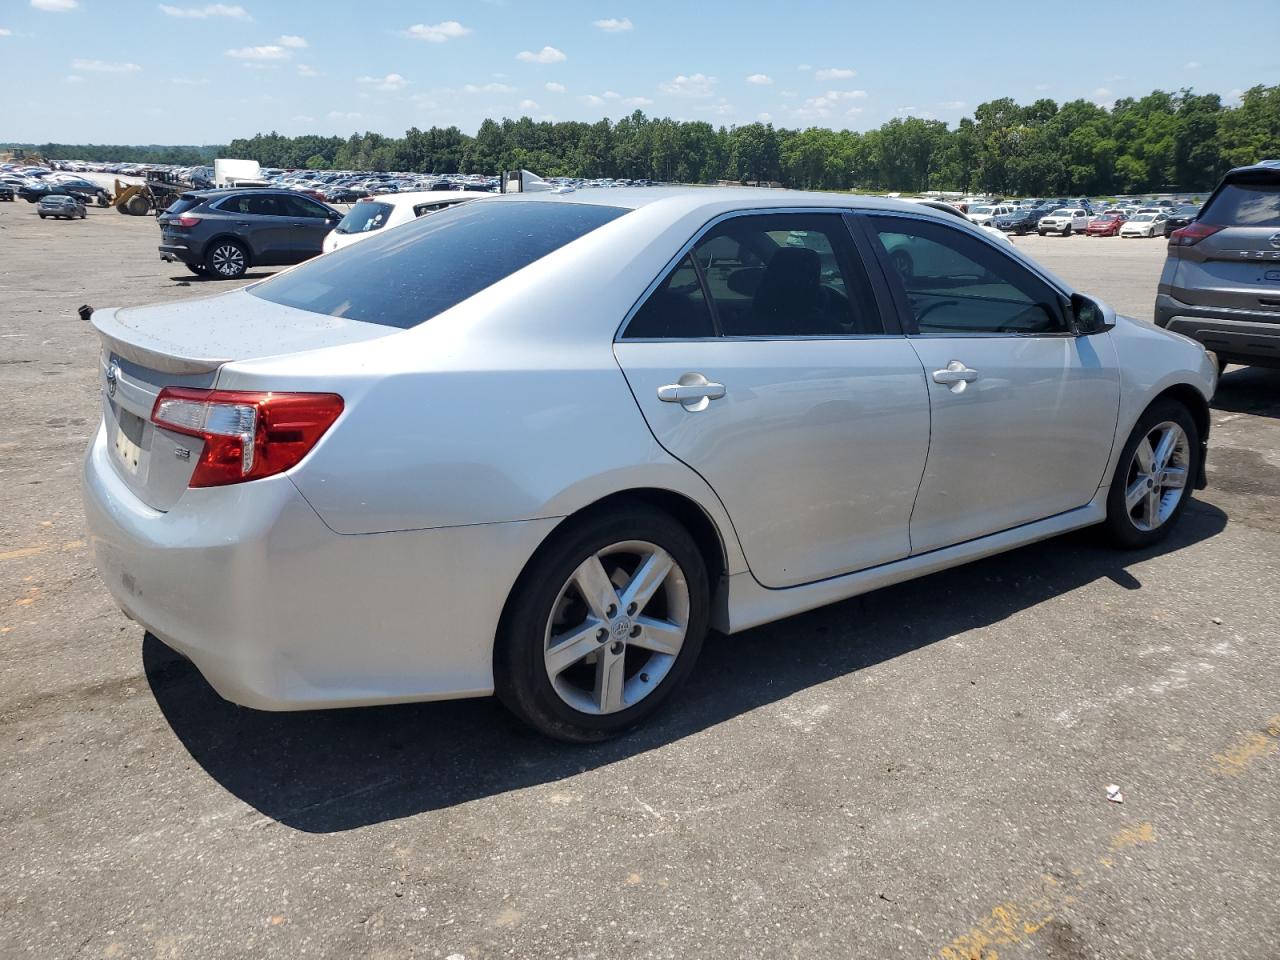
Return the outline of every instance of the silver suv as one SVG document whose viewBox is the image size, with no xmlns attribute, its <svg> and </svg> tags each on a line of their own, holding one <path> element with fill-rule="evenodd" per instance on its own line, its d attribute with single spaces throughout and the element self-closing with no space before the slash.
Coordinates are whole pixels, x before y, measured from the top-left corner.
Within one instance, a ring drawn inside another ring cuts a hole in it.
<svg viewBox="0 0 1280 960">
<path fill-rule="evenodd" d="M 1280 367 L 1280 160 L 1270 160 L 1228 171 L 1195 220 L 1170 235 L 1167 259 L 1161 275 L 1155 307 L 1155 324 L 1196 339 L 1217 356 L 1220 367 L 1228 363 Z"/>
</svg>

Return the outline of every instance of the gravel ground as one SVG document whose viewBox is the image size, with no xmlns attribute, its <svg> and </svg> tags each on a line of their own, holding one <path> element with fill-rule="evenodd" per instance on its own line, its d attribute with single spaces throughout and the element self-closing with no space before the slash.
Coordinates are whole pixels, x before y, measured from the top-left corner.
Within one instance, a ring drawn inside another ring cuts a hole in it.
<svg viewBox="0 0 1280 960">
<path fill-rule="evenodd" d="M 92 208 L 85 222 L 41 222 L 30 205 L 0 203 L 0 587 L 0 957 L 736 957 L 1275 958 L 1280 937 L 1280 636 L 1273 599 L 1280 572 L 1280 372 L 1237 368 L 1225 376 L 1215 405 L 1210 480 L 1173 538 L 1153 553 L 1115 554 L 1082 532 L 728 638 L 711 638 L 688 689 L 661 722 L 627 739 L 586 750 L 548 743 L 522 730 L 489 700 L 284 716 L 252 712 L 222 702 L 191 668 L 122 617 L 94 575 L 78 497 L 80 457 L 99 415 L 95 339 L 74 308 L 182 299 L 224 289 L 157 260 L 155 223 Z M 1063 276 L 1133 314 L 1149 318 L 1163 242 L 1075 237 L 1016 241 Z M 1125 803 L 1106 801 L 1114 782 Z"/>
</svg>

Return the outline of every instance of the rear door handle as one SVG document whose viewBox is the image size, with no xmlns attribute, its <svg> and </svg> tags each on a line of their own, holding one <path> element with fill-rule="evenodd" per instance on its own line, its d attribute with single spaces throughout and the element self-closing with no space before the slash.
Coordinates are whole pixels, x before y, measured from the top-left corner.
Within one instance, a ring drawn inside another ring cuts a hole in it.
<svg viewBox="0 0 1280 960">
<path fill-rule="evenodd" d="M 723 398 L 727 391 L 723 384 L 710 381 L 700 373 L 683 374 L 677 383 L 657 387 L 657 395 L 660 401 L 679 403 L 687 410 L 695 412 L 705 409 L 712 400 Z"/>
<path fill-rule="evenodd" d="M 969 368 L 959 360 L 952 360 L 946 367 L 940 370 L 936 370 L 931 374 L 934 382 L 945 385 L 954 393 L 960 393 L 964 391 L 968 383 L 976 380 L 979 376 L 978 371 Z"/>
</svg>

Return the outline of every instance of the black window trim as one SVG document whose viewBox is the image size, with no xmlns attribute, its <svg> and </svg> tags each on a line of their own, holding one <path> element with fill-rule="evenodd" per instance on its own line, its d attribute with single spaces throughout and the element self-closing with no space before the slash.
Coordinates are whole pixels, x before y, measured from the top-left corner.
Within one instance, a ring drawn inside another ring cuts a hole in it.
<svg viewBox="0 0 1280 960">
<path fill-rule="evenodd" d="M 859 240 L 858 231 L 852 228 L 851 218 L 857 211 L 841 206 L 802 206 L 798 207 L 762 207 L 731 211 L 717 215 L 704 223 L 662 268 L 627 312 L 614 334 L 614 343 L 725 342 L 775 341 L 870 340 L 902 337 L 904 333 L 897 304 L 878 283 L 873 262 L 879 262 L 874 248 Z M 725 336 L 720 334 L 708 337 L 625 338 L 625 332 L 634 316 L 686 255 L 690 255 L 704 296 L 707 301 L 716 331 L 723 329 L 701 267 L 691 253 L 705 235 L 721 223 L 741 217 L 781 215 L 822 214 L 840 217 L 844 224 L 848 239 L 861 260 L 871 285 L 874 299 L 886 332 L 877 334 Z"/>
<path fill-rule="evenodd" d="M 912 211 L 880 210 L 857 210 L 851 218 L 858 222 L 865 238 L 871 245 L 883 279 L 892 293 L 900 326 L 907 338 L 934 339 L 1025 339 L 1030 338 L 1051 339 L 1075 339 L 1079 336 L 1070 315 L 1071 293 L 1063 290 L 1061 286 L 1031 263 L 1008 255 L 996 242 L 976 231 L 965 230 L 938 217 L 923 216 Z M 872 217 L 923 221 L 946 228 L 984 243 L 1045 284 L 1058 295 L 1058 306 L 1065 329 L 1049 333 L 958 331 L 942 333 L 921 333 L 901 282 L 895 275 L 887 253 L 880 241 Z"/>
</svg>

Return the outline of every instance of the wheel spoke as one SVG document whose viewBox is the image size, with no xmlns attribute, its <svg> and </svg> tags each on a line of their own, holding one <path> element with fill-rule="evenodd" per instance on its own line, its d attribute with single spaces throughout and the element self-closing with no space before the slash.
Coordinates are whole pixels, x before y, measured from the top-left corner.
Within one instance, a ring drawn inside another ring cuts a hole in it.
<svg viewBox="0 0 1280 960">
<path fill-rule="evenodd" d="M 1187 472 L 1185 468 L 1169 468 L 1163 471 L 1161 485 L 1166 490 L 1180 489 L 1186 486 Z"/>
<path fill-rule="evenodd" d="M 656 548 L 653 553 L 642 562 L 619 598 L 622 609 L 630 611 L 631 604 L 635 604 L 636 612 L 642 611 L 666 578 L 673 565 L 673 559 L 666 551 Z"/>
<path fill-rule="evenodd" d="M 1149 437 L 1144 437 L 1142 441 L 1139 443 L 1135 452 L 1135 456 L 1142 472 L 1149 474 L 1153 472 L 1154 464 L 1154 452 L 1151 445 Z"/>
<path fill-rule="evenodd" d="M 1126 508 L 1130 514 L 1143 500 L 1147 491 L 1147 479 L 1140 475 L 1137 480 L 1127 488 L 1125 498 Z"/>
<path fill-rule="evenodd" d="M 592 555 L 582 562 L 573 575 L 574 582 L 595 618 L 602 621 L 608 621 L 622 607 L 614 587 L 597 555 Z"/>
<path fill-rule="evenodd" d="M 597 664 L 594 691 L 595 704 L 603 712 L 613 712 L 624 707 L 623 696 L 625 677 L 625 647 L 617 654 L 612 652 L 612 644 L 606 644 L 601 646 Z"/>
<path fill-rule="evenodd" d="M 679 653 L 685 634 L 685 628 L 669 621 L 646 617 L 637 617 L 635 622 L 641 629 L 639 634 L 628 641 L 631 645 L 657 653 L 675 656 Z"/>
<path fill-rule="evenodd" d="M 1154 470 L 1159 471 L 1165 468 L 1178 440 L 1178 430 L 1171 425 L 1162 434 L 1154 452 Z"/>
<path fill-rule="evenodd" d="M 1153 488 L 1148 493 L 1146 497 L 1144 513 L 1144 519 L 1149 528 L 1154 529 L 1160 522 L 1161 497 L 1157 489 Z"/>
<path fill-rule="evenodd" d="M 604 625 L 590 616 L 577 631 L 561 639 L 546 652 L 546 665 L 549 676 L 553 678 L 580 661 L 599 647 L 598 632 Z"/>
</svg>

